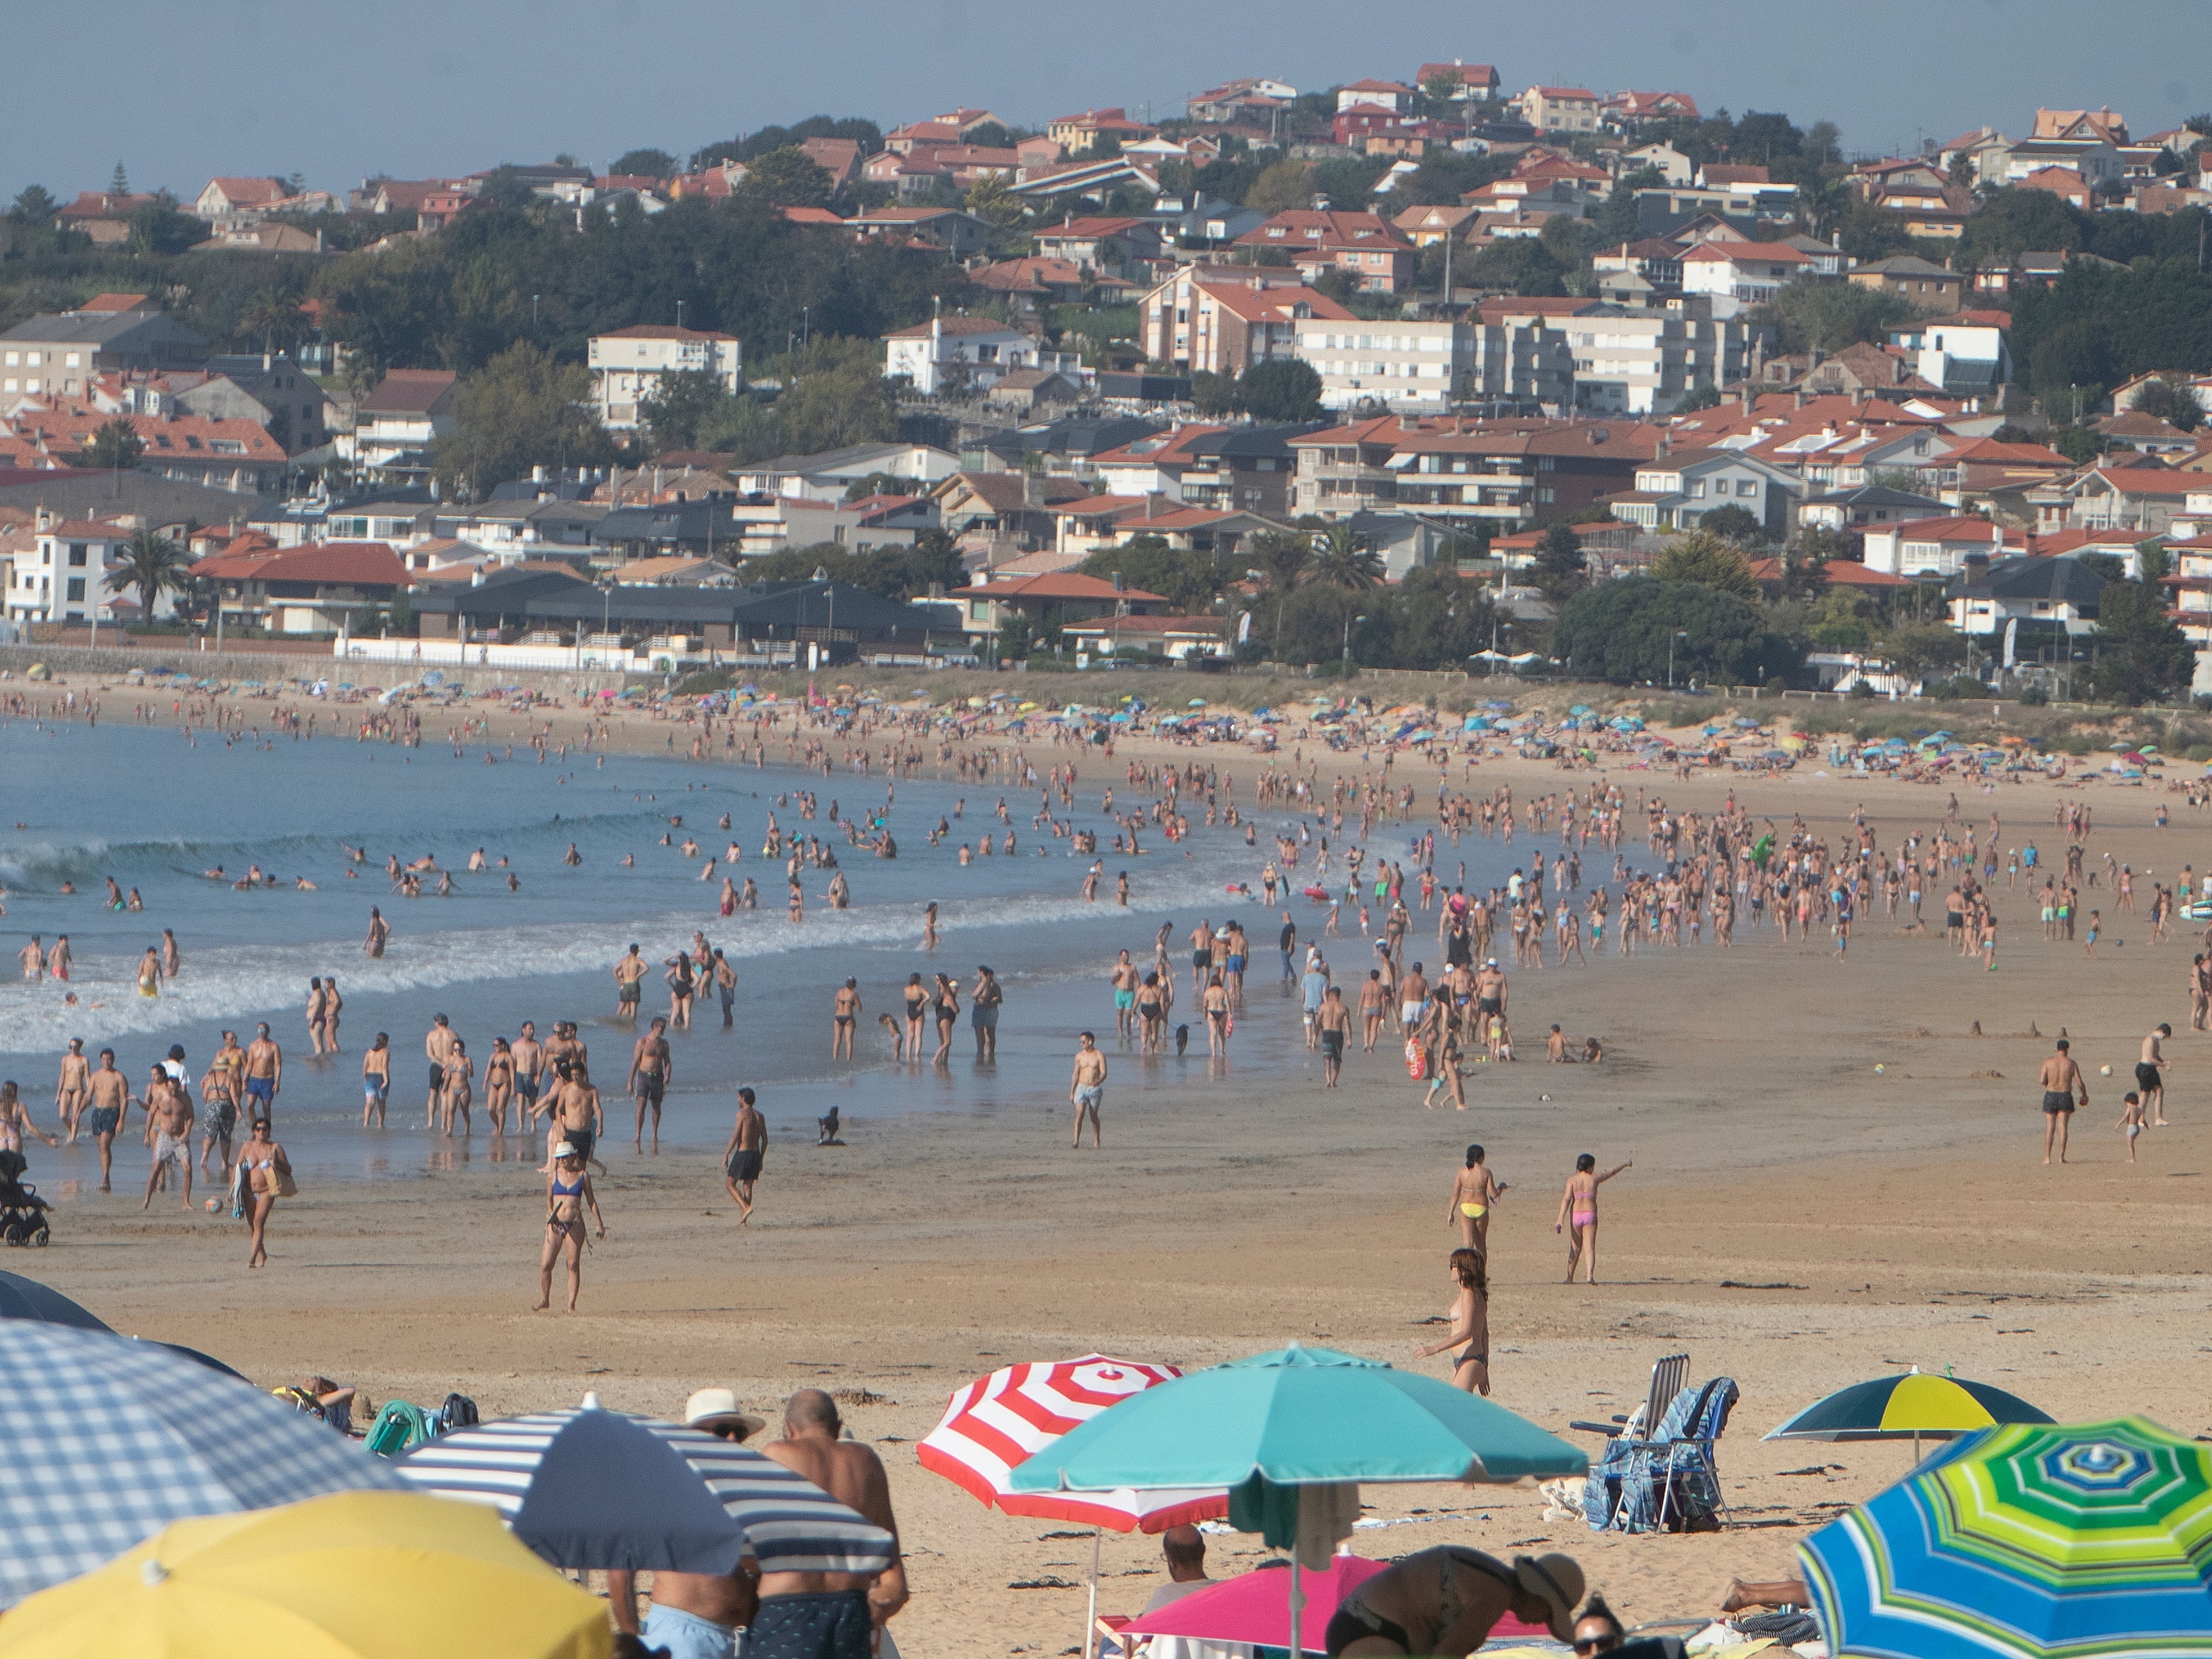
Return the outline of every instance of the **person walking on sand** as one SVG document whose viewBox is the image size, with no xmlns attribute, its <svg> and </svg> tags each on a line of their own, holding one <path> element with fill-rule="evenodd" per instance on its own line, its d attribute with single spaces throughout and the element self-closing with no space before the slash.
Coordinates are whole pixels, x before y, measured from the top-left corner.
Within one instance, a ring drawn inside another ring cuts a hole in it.
<svg viewBox="0 0 2212 1659">
<path fill-rule="evenodd" d="M 1465 1166 L 1455 1173 L 1452 1192 L 1448 1203 L 1448 1224 L 1457 1224 L 1464 1247 L 1486 1252 L 1491 1211 L 1507 1186 L 1497 1181 L 1486 1165 L 1485 1146 L 1476 1144 L 1467 1146 Z"/>
<path fill-rule="evenodd" d="M 2127 1161 L 2131 1164 L 2136 1162 L 2136 1143 L 2145 1126 L 2143 1114 L 2145 1109 L 2138 1091 L 2130 1091 L 2124 1097 L 2124 1110 L 2114 1127 L 2126 1137 Z"/>
<path fill-rule="evenodd" d="M 100 1164 L 100 1192 L 111 1191 L 112 1142 L 122 1126 L 130 1098 L 126 1077 L 116 1067 L 114 1050 L 104 1048 L 99 1054 L 100 1066 L 90 1073 L 87 1085 L 88 1107 L 82 1121 L 94 1137 Z"/>
<path fill-rule="evenodd" d="M 249 1269 L 266 1265 L 265 1230 L 270 1212 L 292 1171 L 283 1147 L 273 1139 L 270 1122 L 267 1115 L 258 1115 L 252 1120 L 251 1137 L 239 1150 L 239 1164 L 248 1194 L 247 1218 L 251 1230 L 252 1246 Z"/>
<path fill-rule="evenodd" d="M 2167 1127 L 2168 1121 L 2163 1111 L 2163 1068 L 2172 1063 L 2161 1049 L 2162 1040 L 2172 1036 L 2172 1027 L 2163 1022 L 2145 1036 L 2134 1073 L 2150 1127 Z"/>
<path fill-rule="evenodd" d="M 756 1109 L 756 1091 L 749 1086 L 738 1090 L 738 1104 L 734 1121 L 732 1133 L 725 1151 L 726 1187 L 741 1209 L 740 1224 L 748 1224 L 752 1212 L 755 1186 L 763 1170 L 767 1135 L 764 1116 Z"/>
<path fill-rule="evenodd" d="M 1577 1156 L 1575 1172 L 1569 1179 L 1563 1193 L 1555 1233 L 1564 1231 L 1571 1224 L 1566 1283 L 1572 1284 L 1577 1263 L 1587 1257 L 1587 1283 L 1595 1285 L 1597 1216 L 1597 1188 L 1632 1166 L 1632 1159 L 1601 1174 L 1596 1173 L 1595 1155 L 1586 1152 Z"/>
<path fill-rule="evenodd" d="M 1320 1050 L 1323 1062 L 1325 1088 L 1337 1088 L 1343 1059 L 1352 1025 L 1352 1012 L 1344 1002 L 1340 988 L 1332 984 L 1327 990 L 1315 1019 Z"/>
<path fill-rule="evenodd" d="M 832 1060 L 852 1060 L 854 1032 L 859 1017 L 864 1012 L 861 1000 L 857 991 L 857 980 L 849 976 L 835 994 L 833 1005 L 833 1028 Z"/>
<path fill-rule="evenodd" d="M 649 1110 L 653 1125 L 653 1151 L 657 1156 L 659 1132 L 665 1090 L 672 1073 L 672 1054 L 665 1036 L 668 1023 L 665 1017 L 655 1017 L 647 1033 L 641 1036 L 635 1044 L 627 1085 L 635 1102 L 635 1148 L 643 1152 L 644 1126 Z"/>
<path fill-rule="evenodd" d="M 565 1249 L 567 1257 L 568 1311 L 575 1312 L 581 1281 L 580 1263 L 585 1243 L 583 1211 L 588 1206 L 598 1238 L 605 1239 L 605 1230 L 581 1152 L 565 1139 L 554 1147 L 554 1170 L 548 1175 L 546 1195 L 547 1216 L 540 1264 L 540 1299 L 532 1310 L 544 1312 L 550 1308 L 554 1267 Z"/>
<path fill-rule="evenodd" d="M 1079 1148 L 1081 1130 L 1087 1117 L 1094 1133 L 1094 1148 L 1103 1149 L 1102 1112 L 1103 1086 L 1108 1074 L 1108 1060 L 1097 1047 L 1094 1033 L 1087 1030 L 1080 1033 L 1071 1075 L 1070 1100 L 1074 1110 L 1073 1148 Z"/>
<path fill-rule="evenodd" d="M 1490 1394 L 1488 1306 L 1489 1291 L 1484 1255 L 1476 1249 L 1462 1247 L 1451 1252 L 1448 1266 L 1457 1289 L 1448 1322 L 1448 1334 L 1438 1342 L 1416 1346 L 1417 1357 L 1427 1358 L 1454 1348 L 1453 1383 L 1465 1391 L 1486 1396 Z"/>
<path fill-rule="evenodd" d="M 153 1150 L 153 1163 L 142 1205 L 142 1212 L 150 1207 L 151 1197 L 172 1164 L 181 1174 L 183 1208 L 191 1211 L 193 1174 L 191 1133 L 194 1114 L 191 1103 L 180 1085 L 157 1064 L 153 1069 L 145 1100 L 146 1137 Z"/>
<path fill-rule="evenodd" d="M 240 1107 L 251 1115 L 273 1119 L 274 1103 L 282 1085 L 283 1057 L 280 1047 L 272 1040 L 267 1023 L 258 1024 L 256 1039 L 246 1048 L 240 1066 L 244 1098 Z"/>
<path fill-rule="evenodd" d="M 2043 1091 L 2042 1109 L 2046 1119 L 2045 1165 L 2051 1164 L 2054 1145 L 2059 1164 L 2065 1164 L 2069 1130 L 2077 1094 L 2080 1106 L 2085 1109 L 2090 1102 L 2086 1082 L 2077 1063 L 2070 1057 L 2070 1042 L 2063 1037 L 2057 1042 L 2054 1053 L 2042 1062 L 2038 1078 Z"/>
</svg>

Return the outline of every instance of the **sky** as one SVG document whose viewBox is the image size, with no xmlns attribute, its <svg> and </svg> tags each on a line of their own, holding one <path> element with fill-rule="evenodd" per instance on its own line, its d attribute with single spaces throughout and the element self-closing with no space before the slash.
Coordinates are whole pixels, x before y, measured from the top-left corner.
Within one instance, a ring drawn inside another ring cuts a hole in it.
<svg viewBox="0 0 2212 1659">
<path fill-rule="evenodd" d="M 1085 107 L 1121 104 L 1136 116 L 1179 114 L 1188 94 L 1237 76 L 1273 76 L 1307 91 L 1368 76 L 1407 80 L 1424 60 L 1492 63 L 1511 92 L 1534 82 L 1691 94 L 1705 111 L 1784 110 L 1799 123 L 1835 121 L 1847 151 L 1891 155 L 1987 124 L 2021 137 L 2038 106 L 2115 108 L 2141 137 L 2212 106 L 2212 60 L 2203 49 L 2202 0 L 2130 0 L 2103 15 L 2068 0 L 1651 0 L 1505 4 L 1494 0 L 1233 0 L 1163 8 L 986 5 L 981 0 L 210 0 L 185 10 L 151 0 L 106 0 L 93 40 L 82 7 L 17 5 L 6 27 L 6 57 L 51 71 L 9 77 L 0 193 L 39 182 L 61 198 L 106 185 L 120 159 L 134 190 L 165 186 L 189 201 L 212 174 L 305 176 L 312 187 L 343 191 L 367 176 L 448 177 L 565 152 L 600 167 L 632 146 L 656 145 L 678 155 L 736 134 L 820 112 L 866 116 L 888 127 L 965 104 L 1027 125 Z"/>
</svg>

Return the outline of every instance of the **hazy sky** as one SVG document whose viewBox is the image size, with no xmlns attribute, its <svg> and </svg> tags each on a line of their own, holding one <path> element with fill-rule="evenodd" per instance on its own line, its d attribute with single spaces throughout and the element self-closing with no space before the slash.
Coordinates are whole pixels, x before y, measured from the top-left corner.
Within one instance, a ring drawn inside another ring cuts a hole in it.
<svg viewBox="0 0 2212 1659">
<path fill-rule="evenodd" d="M 1533 82 L 1690 93 L 1705 108 L 1784 110 L 1801 124 L 1833 119 L 1848 149 L 1887 153 L 1986 123 L 2021 137 L 2036 106 L 2112 106 L 2145 135 L 2212 106 L 2202 0 L 2129 0 L 2105 13 L 2057 0 L 1685 0 L 1498 4 L 1486 0 L 1227 0 L 1158 7 L 987 4 L 979 0 L 534 0 L 210 1 L 187 9 L 144 0 L 110 0 L 100 8 L 15 4 L 5 26 L 5 57 L 26 72 L 9 76 L 0 191 L 39 181 L 63 198 L 106 184 L 118 157 L 136 189 L 164 185 L 189 199 L 211 174 L 305 174 L 313 186 L 343 190 L 374 172 L 404 178 L 454 174 L 568 152 L 599 166 L 635 144 L 684 154 L 714 139 L 817 112 L 867 115 L 886 126 L 966 103 L 1025 124 L 1097 104 L 1178 114 L 1188 94 L 1237 75 L 1273 75 L 1307 90 L 1369 76 L 1407 79 L 1425 59 L 1492 63 L 1513 91 Z"/>
</svg>

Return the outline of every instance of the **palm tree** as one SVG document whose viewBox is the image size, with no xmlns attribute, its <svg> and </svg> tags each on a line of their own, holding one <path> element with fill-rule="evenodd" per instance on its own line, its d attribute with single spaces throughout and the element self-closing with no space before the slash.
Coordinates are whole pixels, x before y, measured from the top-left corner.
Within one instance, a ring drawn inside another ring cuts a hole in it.
<svg viewBox="0 0 2212 1659">
<path fill-rule="evenodd" d="M 1354 531 L 1349 524 L 1339 522 L 1322 533 L 1313 552 L 1312 567 L 1316 578 L 1349 592 L 1363 591 L 1380 586 L 1387 575 L 1384 562 L 1370 547 L 1365 538 Z"/>
<path fill-rule="evenodd" d="M 1826 239 L 1832 238 L 1835 227 L 1849 214 L 1852 193 L 1841 179 L 1819 178 L 1801 187 L 1797 203 L 1814 235 Z"/>
<path fill-rule="evenodd" d="M 151 621 L 159 595 L 164 592 L 183 592 L 190 584 L 190 561 L 185 550 L 178 543 L 154 530 L 143 530 L 134 534 L 124 552 L 124 562 L 106 577 L 106 586 L 113 592 L 134 588 L 139 595 L 143 620 Z"/>
<path fill-rule="evenodd" d="M 1255 560 L 1275 599 L 1274 648 L 1279 656 L 1283 615 L 1288 594 L 1310 567 L 1312 551 L 1310 538 L 1304 533 L 1279 531 L 1259 532 L 1243 544 L 1245 552 Z"/>
<path fill-rule="evenodd" d="M 264 352 L 290 351 L 307 332 L 309 320 L 302 309 L 277 289 L 264 289 L 240 317 L 239 331 L 248 337 L 259 336 Z"/>
</svg>

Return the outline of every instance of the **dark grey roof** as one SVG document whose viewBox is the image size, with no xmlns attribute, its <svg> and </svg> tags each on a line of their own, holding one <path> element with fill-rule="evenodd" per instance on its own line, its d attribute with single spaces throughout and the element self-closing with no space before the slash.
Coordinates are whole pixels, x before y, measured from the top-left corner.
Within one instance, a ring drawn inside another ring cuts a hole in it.
<svg viewBox="0 0 2212 1659">
<path fill-rule="evenodd" d="M 106 349 L 124 343 L 134 349 L 162 343 L 182 343 L 204 352 L 206 342 L 198 335 L 161 313 L 119 313 L 37 314 L 0 335 L 0 340 L 90 345 Z"/>
<path fill-rule="evenodd" d="M 1869 484 L 1845 490 L 1827 492 L 1808 498 L 1803 505 L 1829 504 L 1857 507 L 1905 508 L 1925 507 L 1937 514 L 1944 510 L 1944 504 L 1936 499 L 1881 485 Z"/>
<path fill-rule="evenodd" d="M 1267 458 L 1291 459 L 1296 457 L 1288 442 L 1292 438 L 1321 428 L 1326 422 L 1258 424 L 1230 427 L 1222 432 L 1192 440 L 1187 452 L 1198 456 L 1218 456 L 1237 459 Z"/>
<path fill-rule="evenodd" d="M 686 501 L 614 507 L 605 513 L 592 528 L 592 540 L 605 546 L 629 542 L 677 541 L 706 541 L 712 533 L 732 539 L 738 535 L 729 502 Z"/>
<path fill-rule="evenodd" d="M 1869 271 L 1886 275 L 1947 278 L 1963 281 L 1961 275 L 1916 256 L 1895 256 L 1862 264 L 1855 268 L 1854 274 Z"/>
<path fill-rule="evenodd" d="M 34 510 L 41 504 L 55 514 L 73 518 L 111 517 L 126 514 L 140 515 L 159 528 L 195 522 L 205 528 L 280 520 L 283 504 L 274 499 L 172 479 L 143 471 L 102 471 L 42 472 L 35 482 L 0 486 L 0 503 Z"/>
<path fill-rule="evenodd" d="M 606 589 L 556 571 L 509 569 L 489 575 L 483 583 L 447 592 L 428 592 L 417 597 L 416 608 L 428 613 L 525 617 L 549 621 L 721 623 L 755 628 L 827 627 L 833 619 L 840 630 L 921 630 L 932 625 L 927 613 L 840 581 L 757 580 L 746 586 L 725 587 L 633 586 Z"/>
<path fill-rule="evenodd" d="M 2106 579 L 2075 556 L 2062 556 L 2046 557 L 2020 556 L 1993 562 L 1979 578 L 1962 570 L 1946 588 L 1947 597 L 2063 602 L 2094 617 Z"/>
<path fill-rule="evenodd" d="M 733 466 L 732 470 L 746 473 L 807 473 L 848 466 L 893 455 L 910 447 L 903 442 L 884 441 L 854 445 L 811 454 L 780 456 L 761 462 Z"/>
</svg>

